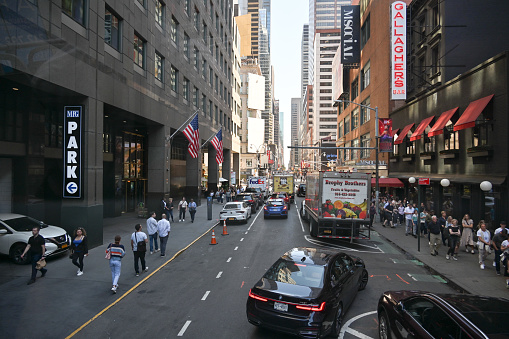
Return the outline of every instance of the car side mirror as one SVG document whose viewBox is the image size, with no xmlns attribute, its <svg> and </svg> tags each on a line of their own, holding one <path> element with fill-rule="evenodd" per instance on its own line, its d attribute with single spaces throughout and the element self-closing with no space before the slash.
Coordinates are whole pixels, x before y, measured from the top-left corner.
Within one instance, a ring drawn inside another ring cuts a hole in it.
<svg viewBox="0 0 509 339">
<path fill-rule="evenodd" d="M 395 307 L 396 311 L 399 313 L 403 312 L 404 308 L 403 304 L 400 301 Z"/>
<path fill-rule="evenodd" d="M 5 229 L 0 229 L 0 234 L 6 234 L 9 232 Z"/>
</svg>

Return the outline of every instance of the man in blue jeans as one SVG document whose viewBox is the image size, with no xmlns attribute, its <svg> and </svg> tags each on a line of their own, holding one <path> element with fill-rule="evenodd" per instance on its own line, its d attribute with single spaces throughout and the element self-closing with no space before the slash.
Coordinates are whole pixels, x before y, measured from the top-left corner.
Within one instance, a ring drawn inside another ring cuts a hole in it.
<svg viewBox="0 0 509 339">
<path fill-rule="evenodd" d="M 21 257 L 23 259 L 27 252 L 30 251 L 32 267 L 32 272 L 31 279 L 26 283 L 29 285 L 35 282 L 36 277 L 37 273 L 37 269 L 36 267 L 37 263 L 40 259 L 45 257 L 45 240 L 39 233 L 41 228 L 37 226 L 32 228 L 32 233 L 33 235 L 29 238 L 28 243 Z M 40 268 L 41 273 L 41 277 L 44 277 L 48 270 L 44 268 Z"/>
<path fill-rule="evenodd" d="M 164 213 L 161 220 L 157 222 L 157 231 L 159 235 L 160 239 L 161 247 L 161 257 L 164 257 L 167 243 L 169 236 L 170 230 L 171 230 L 169 221 L 166 219 L 166 215 Z"/>
<path fill-rule="evenodd" d="M 158 243 L 158 239 L 157 224 L 156 215 L 155 211 L 151 213 L 151 217 L 146 220 L 148 234 L 149 236 L 150 254 L 154 254 L 154 242 L 155 244 L 155 252 L 159 251 Z M 161 215 L 165 215 L 164 213 Z"/>
</svg>

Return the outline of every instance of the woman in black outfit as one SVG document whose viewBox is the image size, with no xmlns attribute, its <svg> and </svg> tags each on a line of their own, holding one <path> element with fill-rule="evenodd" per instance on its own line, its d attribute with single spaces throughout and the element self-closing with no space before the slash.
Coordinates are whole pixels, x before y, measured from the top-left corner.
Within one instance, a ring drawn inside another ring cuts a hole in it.
<svg viewBox="0 0 509 339">
<path fill-rule="evenodd" d="M 453 219 L 452 224 L 448 227 L 447 231 L 449 232 L 449 249 L 446 256 L 446 259 L 450 259 L 450 255 L 452 256 L 453 260 L 457 260 L 455 252 L 456 246 L 459 242 L 460 237 L 461 233 L 459 228 L 457 219 Z"/>
<path fill-rule="evenodd" d="M 79 268 L 76 275 L 81 276 L 83 273 L 83 260 L 85 256 L 88 256 L 88 245 L 87 238 L 85 230 L 81 226 L 74 231 L 74 238 L 71 244 L 72 258 L 72 263 Z M 78 262 L 79 259 L 79 264 Z"/>
</svg>

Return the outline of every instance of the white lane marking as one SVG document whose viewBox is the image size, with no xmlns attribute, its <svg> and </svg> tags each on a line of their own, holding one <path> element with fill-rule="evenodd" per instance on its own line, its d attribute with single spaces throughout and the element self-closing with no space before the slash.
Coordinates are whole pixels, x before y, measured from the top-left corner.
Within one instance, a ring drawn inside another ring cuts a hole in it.
<svg viewBox="0 0 509 339">
<path fill-rule="evenodd" d="M 238 250 L 238 246 L 234 248 L 234 251 L 237 251 Z"/>
<path fill-rule="evenodd" d="M 216 279 L 220 278 L 223 272 L 221 270 L 216 277 Z"/>
<path fill-rule="evenodd" d="M 202 301 L 206 300 L 206 299 L 208 296 L 210 292 L 211 291 L 206 291 L 206 292 L 202 298 L 201 299 Z"/>
<path fill-rule="evenodd" d="M 180 331 L 177 336 L 183 336 L 184 334 L 191 322 L 189 319 L 184 325 Z"/>
<path fill-rule="evenodd" d="M 248 231 L 246 231 L 245 234 L 248 234 Z"/>
<path fill-rule="evenodd" d="M 241 238 L 240 241 L 242 242 L 244 239 L 245 238 Z"/>
<path fill-rule="evenodd" d="M 231 261 L 232 257 L 229 257 L 226 262 L 229 263 Z"/>
<path fill-rule="evenodd" d="M 409 273 L 406 274 L 413 279 L 415 281 L 416 281 L 418 280 Z"/>
<path fill-rule="evenodd" d="M 259 209 L 261 210 L 258 212 L 253 220 L 247 230 L 249 231 L 253 225 L 256 220 L 263 209 Z"/>
<path fill-rule="evenodd" d="M 394 262 L 392 263 L 397 263 L 397 260 L 392 258 L 389 258 Z"/>
<path fill-rule="evenodd" d="M 377 251 L 368 251 L 353 249 L 347 246 L 343 246 L 329 243 L 312 238 L 311 236 L 305 235 L 305 240 L 315 245 L 343 250 L 344 251 L 351 251 L 361 253 L 381 253 L 379 254 L 385 253 L 377 246 L 372 247 L 360 244 L 355 244 L 358 246 L 362 246 L 370 248 Z"/>
<path fill-rule="evenodd" d="M 338 339 L 343 339 L 346 332 L 348 332 L 362 339 L 374 339 L 355 330 L 349 328 L 350 324 L 359 319 L 360 318 L 377 313 L 377 311 L 372 311 L 370 312 L 364 313 L 352 318 L 349 320 L 343 325 L 339 335 Z"/>
<path fill-rule="evenodd" d="M 303 232 L 305 232 L 302 220 L 300 214 L 298 210 L 296 210 L 301 226 Z"/>
</svg>

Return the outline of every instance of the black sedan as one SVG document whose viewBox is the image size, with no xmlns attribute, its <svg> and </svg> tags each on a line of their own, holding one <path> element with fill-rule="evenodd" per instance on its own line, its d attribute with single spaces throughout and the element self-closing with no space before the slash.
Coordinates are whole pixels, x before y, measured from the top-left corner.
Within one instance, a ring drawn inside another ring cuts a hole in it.
<svg viewBox="0 0 509 339">
<path fill-rule="evenodd" d="M 253 193 L 241 193 L 236 195 L 233 199 L 233 201 L 238 202 L 244 202 L 248 204 L 251 208 L 251 212 L 254 213 L 258 210 L 258 202 L 256 198 Z"/>
<path fill-rule="evenodd" d="M 379 334 L 380 339 L 394 338 L 509 338 L 509 299 L 478 296 L 474 295 L 438 294 L 418 291 L 389 291 L 382 294 L 378 304 Z"/>
<path fill-rule="evenodd" d="M 368 273 L 362 259 L 339 252 L 323 249 L 302 247 L 293 249 L 287 252 L 275 262 L 249 292 L 247 303 L 247 315 L 248 321 L 256 326 L 260 326 L 306 338 L 318 338 L 331 334 L 337 337 L 341 329 L 343 316 L 358 292 L 366 287 L 368 280 Z"/>
</svg>

